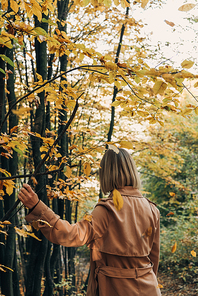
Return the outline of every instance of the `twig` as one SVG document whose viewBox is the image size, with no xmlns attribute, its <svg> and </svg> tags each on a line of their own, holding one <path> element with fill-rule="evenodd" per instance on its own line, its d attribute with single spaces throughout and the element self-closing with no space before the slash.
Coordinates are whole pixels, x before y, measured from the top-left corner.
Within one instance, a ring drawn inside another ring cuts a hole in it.
<svg viewBox="0 0 198 296">
<path fill-rule="evenodd" d="M 183 86 L 194 99 L 198 102 L 198 100 L 193 94 L 185 85 L 186 84 L 182 83 Z"/>
<path fill-rule="evenodd" d="M 88 71 L 95 71 L 91 68 L 95 68 L 99 67 L 104 68 L 104 66 L 102 65 L 83 65 L 85 66 L 80 66 L 69 70 L 62 73 L 54 77 L 49 80 L 48 80 L 41 85 L 36 87 L 36 88 L 29 92 L 28 93 L 17 100 L 16 101 L 9 109 L 2 122 L 0 126 L 0 132 L 2 129 L 3 125 L 12 111 L 15 106 L 24 99 L 33 93 L 42 88 L 53 81 L 73 71 L 77 70 L 84 69 Z"/>
</svg>

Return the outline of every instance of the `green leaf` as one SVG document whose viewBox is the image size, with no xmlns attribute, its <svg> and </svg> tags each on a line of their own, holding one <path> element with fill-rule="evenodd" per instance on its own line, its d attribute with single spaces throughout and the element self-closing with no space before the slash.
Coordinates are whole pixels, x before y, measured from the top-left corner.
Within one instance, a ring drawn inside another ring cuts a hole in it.
<svg viewBox="0 0 198 296">
<path fill-rule="evenodd" d="M 47 36 L 47 32 L 42 28 L 40 27 L 36 27 L 36 29 L 35 27 L 33 31 L 37 33 L 39 35 Z"/>
<path fill-rule="evenodd" d="M 0 67 L 0 72 L 3 72 L 1 73 L 6 74 L 4 70 L 1 68 Z"/>
<path fill-rule="evenodd" d="M 1 57 L 3 61 L 5 61 L 10 65 L 13 67 L 14 67 L 14 64 L 12 60 L 8 57 L 2 54 L 0 54 L 0 58 Z"/>
<path fill-rule="evenodd" d="M 13 147 L 13 151 L 14 150 L 18 153 L 23 156 L 24 154 L 21 150 L 15 147 Z"/>
<path fill-rule="evenodd" d="M 48 23 L 48 24 L 56 26 L 56 23 L 53 22 L 49 19 L 42 18 L 42 22 L 44 23 Z"/>
</svg>

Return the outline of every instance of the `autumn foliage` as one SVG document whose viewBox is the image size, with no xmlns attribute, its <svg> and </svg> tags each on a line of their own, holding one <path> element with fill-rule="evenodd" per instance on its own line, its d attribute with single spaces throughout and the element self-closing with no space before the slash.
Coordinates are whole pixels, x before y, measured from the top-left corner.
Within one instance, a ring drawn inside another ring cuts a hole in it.
<svg viewBox="0 0 198 296">
<path fill-rule="evenodd" d="M 101 157 L 107 147 L 116 151 L 117 147 L 129 149 L 135 158 L 142 176 L 144 190 L 150 193 L 149 184 L 155 181 L 144 176 L 147 171 L 162 181 L 160 185 L 164 188 L 164 199 L 159 200 L 153 192 L 152 198 L 160 204 L 165 218 L 171 221 L 178 210 L 175 200 L 196 189 L 185 183 L 180 174 L 183 162 L 190 163 L 177 149 L 176 133 L 180 134 L 179 125 L 168 124 L 169 118 L 196 119 L 198 114 L 198 106 L 196 96 L 187 86 L 190 79 L 195 90 L 198 86 L 197 75 L 189 71 L 195 62 L 184 59 L 179 69 L 164 63 L 152 69 L 148 64 L 149 55 L 139 34 L 143 26 L 142 22 L 132 18 L 131 8 L 140 7 L 145 10 L 148 5 L 155 5 L 146 0 L 138 0 L 131 3 L 127 0 L 76 0 L 72 1 L 64 0 L 29 0 L 2 0 L 0 6 L 0 159 L 0 214 L 2 218 L 0 225 L 1 244 L 0 249 L 1 293 L 7 295 L 62 295 L 82 295 L 86 289 L 88 272 L 76 271 L 79 252 L 85 256 L 87 250 L 61 247 L 47 242 L 35 225 L 30 226 L 26 224 L 23 218 L 27 212 L 18 202 L 10 214 L 3 219 L 17 199 L 17 193 L 23 182 L 29 182 L 40 198 L 47 204 L 61 217 L 72 223 L 82 218 L 90 220 L 90 210 L 101 195 L 98 183 L 98 170 Z M 118 210 L 122 208 L 123 201 L 117 190 L 113 192 L 113 201 Z M 191 131 L 191 142 L 185 143 L 182 147 L 192 147 L 192 139 L 197 138 L 197 130 L 192 122 Z M 194 4 L 186 3 L 178 9 L 184 12 L 194 8 Z M 172 246 L 172 254 L 177 254 L 177 242 L 173 242 Z M 196 250 L 191 248 L 191 257 L 196 258 Z M 189 95 L 188 100 L 184 100 L 183 90 Z M 135 132 L 137 123 L 141 127 L 139 132 Z M 172 202 L 174 209 L 169 206 Z M 146 127 L 147 133 L 142 131 Z M 195 211 L 188 215 L 195 215 Z"/>
</svg>

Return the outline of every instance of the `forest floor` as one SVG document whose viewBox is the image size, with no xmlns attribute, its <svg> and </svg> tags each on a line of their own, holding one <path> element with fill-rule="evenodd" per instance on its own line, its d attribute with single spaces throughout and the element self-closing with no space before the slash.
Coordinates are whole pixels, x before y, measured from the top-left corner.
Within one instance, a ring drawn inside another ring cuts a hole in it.
<svg viewBox="0 0 198 296">
<path fill-rule="evenodd" d="M 182 296 L 186 295 L 191 296 L 198 296 L 198 282 L 194 283 L 187 283 L 189 282 L 184 283 L 181 279 L 176 278 L 172 275 L 167 275 L 167 273 L 158 272 L 158 279 L 159 285 L 162 285 L 161 292 L 162 296 Z"/>
</svg>

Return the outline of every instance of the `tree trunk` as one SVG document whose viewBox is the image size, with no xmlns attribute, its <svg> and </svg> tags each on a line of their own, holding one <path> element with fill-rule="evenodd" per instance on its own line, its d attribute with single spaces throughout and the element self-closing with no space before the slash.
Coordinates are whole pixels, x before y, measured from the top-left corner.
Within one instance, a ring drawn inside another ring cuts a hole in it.
<svg viewBox="0 0 198 296">
<path fill-rule="evenodd" d="M 45 258 L 46 258 L 47 250 L 48 243 L 46 238 L 39 232 L 37 235 L 43 240 L 41 242 L 31 239 L 31 253 L 29 265 L 28 269 L 32 276 L 28 276 L 27 286 L 26 293 L 27 296 L 41 296 L 41 282 L 44 270 Z M 43 80 L 45 80 L 47 76 L 47 53 L 46 42 L 41 43 L 35 38 L 36 64 L 37 73 L 41 75 Z M 46 125 L 45 116 L 46 118 L 45 109 L 45 91 L 39 93 L 40 103 L 37 109 L 36 109 L 33 126 L 33 131 L 44 137 L 45 131 L 45 123 Z M 46 189 L 46 176 L 37 176 L 36 192 L 39 191 L 38 195 L 41 200 L 48 204 L 47 194 Z M 40 147 L 42 143 L 40 138 L 36 137 L 32 137 L 32 148 L 34 164 L 35 170 L 41 160 L 41 156 Z M 39 23 L 37 19 L 35 19 L 35 27 L 42 27 L 47 33 L 48 29 L 48 23 Z M 39 172 L 44 172 L 45 169 L 43 164 Z"/>
<path fill-rule="evenodd" d="M 4 261 L 4 265 L 9 267 L 13 269 L 14 263 L 14 259 L 16 255 L 16 236 L 14 228 L 15 222 L 14 216 L 10 221 L 12 225 L 9 229 L 6 244 L 5 256 Z M 3 276 L 2 291 L 5 295 L 12 296 L 12 295 L 17 296 L 19 291 L 18 283 L 14 282 L 14 278 L 17 279 L 17 265 L 15 265 L 14 273 L 16 273 L 14 277 L 12 271 L 6 272 Z M 7 81 L 7 88 L 8 92 L 7 96 L 9 105 L 10 108 L 16 101 L 14 89 L 14 84 L 15 80 L 14 75 L 14 69 L 11 65 L 7 64 L 7 70 L 11 71 L 11 72 Z M 11 159 L 5 161 L 7 166 L 7 170 L 12 174 L 10 175 L 16 175 L 18 160 L 17 153 L 14 151 Z M 7 212 L 15 202 L 15 189 L 10 196 L 6 195 L 4 201 L 5 212 Z M 11 113 L 9 117 L 9 133 L 11 133 L 11 129 L 15 126 L 17 126 L 17 119 L 15 114 Z M 13 62 L 13 49 L 7 49 L 7 55 Z M 14 290 L 12 284 L 14 284 Z"/>
</svg>

